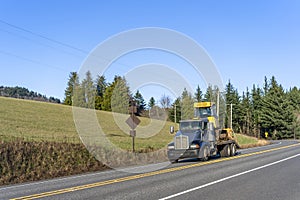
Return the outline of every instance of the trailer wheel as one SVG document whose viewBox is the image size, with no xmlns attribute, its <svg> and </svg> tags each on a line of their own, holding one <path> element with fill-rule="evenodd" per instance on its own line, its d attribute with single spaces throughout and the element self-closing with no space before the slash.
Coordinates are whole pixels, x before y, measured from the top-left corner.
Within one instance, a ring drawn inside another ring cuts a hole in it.
<svg viewBox="0 0 300 200">
<path fill-rule="evenodd" d="M 221 157 L 229 157 L 231 153 L 230 145 L 227 144 L 227 146 L 226 144 L 220 152 Z"/>
<path fill-rule="evenodd" d="M 231 144 L 230 147 L 230 156 L 234 156 L 236 153 L 236 145 L 235 144 Z"/>
</svg>

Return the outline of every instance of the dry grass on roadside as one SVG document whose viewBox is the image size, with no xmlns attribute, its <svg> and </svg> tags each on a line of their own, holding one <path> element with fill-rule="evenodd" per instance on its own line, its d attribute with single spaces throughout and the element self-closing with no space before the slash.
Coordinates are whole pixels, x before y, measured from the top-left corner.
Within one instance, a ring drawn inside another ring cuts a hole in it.
<svg viewBox="0 0 300 200">
<path fill-rule="evenodd" d="M 249 148 L 268 145 L 271 143 L 269 141 L 262 139 L 258 139 L 254 137 L 249 136 L 241 134 L 236 134 L 237 140 L 239 145 L 242 149 L 245 148 Z"/>
<path fill-rule="evenodd" d="M 109 168 L 91 156 L 84 146 L 80 144 L 47 142 L 28 142 L 20 140 L 16 141 L 12 141 L 8 142 L 4 141 L 0 141 L 0 185 L 2 185 L 47 179 L 64 176 L 107 169 Z"/>
</svg>

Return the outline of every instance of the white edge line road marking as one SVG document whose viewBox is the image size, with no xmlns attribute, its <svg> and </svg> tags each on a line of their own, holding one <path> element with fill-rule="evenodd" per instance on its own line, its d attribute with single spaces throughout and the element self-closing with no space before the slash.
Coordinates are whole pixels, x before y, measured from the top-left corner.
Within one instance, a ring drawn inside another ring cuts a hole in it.
<svg viewBox="0 0 300 200">
<path fill-rule="evenodd" d="M 220 179 L 216 181 L 211 182 L 200 186 L 183 191 L 179 193 L 174 194 L 160 199 L 158 200 L 165 200 L 173 198 L 190 192 L 197 190 L 213 185 L 227 180 L 230 179 L 243 175 L 248 173 L 262 169 L 279 163 L 292 159 L 296 157 L 300 156 L 300 154 L 296 154 L 296 155 L 280 160 L 264 165 L 253 169 L 236 174 L 231 176 Z"/>
</svg>

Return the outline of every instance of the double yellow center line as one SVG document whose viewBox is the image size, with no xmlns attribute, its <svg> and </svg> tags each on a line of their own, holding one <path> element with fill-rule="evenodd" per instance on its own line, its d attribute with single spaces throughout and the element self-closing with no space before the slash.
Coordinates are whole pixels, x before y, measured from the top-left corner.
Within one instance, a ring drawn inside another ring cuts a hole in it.
<svg viewBox="0 0 300 200">
<path fill-rule="evenodd" d="M 232 160 L 261 154 L 288 148 L 298 146 L 300 145 L 300 143 L 295 144 L 276 148 L 257 152 L 230 157 L 226 158 L 218 159 L 206 162 L 203 162 L 177 167 L 151 172 L 119 178 L 109 180 L 90 184 L 82 185 L 68 188 L 57 190 L 26 196 L 15 198 L 10 200 L 28 200 L 40 198 L 47 197 L 55 195 L 67 193 L 81 190 L 93 188 L 112 184 L 117 183 L 133 180 L 139 179 L 152 176 L 168 173 L 182 170 L 201 166 L 206 165 L 222 162 Z"/>
</svg>

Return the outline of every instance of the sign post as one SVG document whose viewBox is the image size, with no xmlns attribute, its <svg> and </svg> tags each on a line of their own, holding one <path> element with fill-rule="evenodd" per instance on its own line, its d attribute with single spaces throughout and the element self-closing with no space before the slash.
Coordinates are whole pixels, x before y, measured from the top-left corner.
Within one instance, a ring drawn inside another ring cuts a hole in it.
<svg viewBox="0 0 300 200">
<path fill-rule="evenodd" d="M 130 117 L 126 120 L 126 122 L 131 129 L 130 131 L 130 135 L 132 138 L 132 151 L 135 152 L 135 140 L 136 132 L 135 128 L 137 127 L 140 122 L 140 120 L 136 117 L 134 113 L 138 112 L 137 111 L 137 108 L 134 101 L 131 101 L 131 106 L 129 108 Z"/>
</svg>

